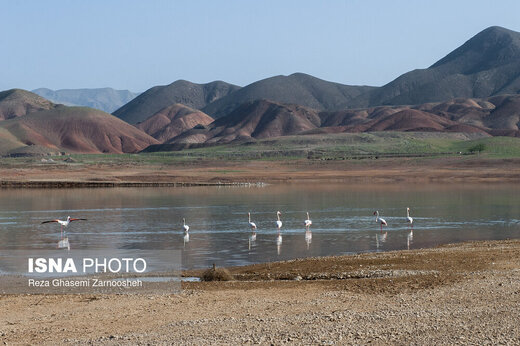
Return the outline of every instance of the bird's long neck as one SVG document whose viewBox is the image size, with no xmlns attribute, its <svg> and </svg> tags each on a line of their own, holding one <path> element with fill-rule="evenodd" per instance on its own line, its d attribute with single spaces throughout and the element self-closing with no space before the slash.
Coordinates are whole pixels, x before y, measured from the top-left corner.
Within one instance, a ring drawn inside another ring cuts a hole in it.
<svg viewBox="0 0 520 346">
<path fill-rule="evenodd" d="M 307 214 L 307 219 L 309 220 L 310 219 L 309 214 L 309 212 L 305 213 Z"/>
<path fill-rule="evenodd" d="M 280 215 L 278 212 L 277 216 L 277 220 L 280 221 Z"/>
<path fill-rule="evenodd" d="M 409 213 L 409 209 L 407 209 L 407 217 L 410 217 Z"/>
<path fill-rule="evenodd" d="M 379 218 L 379 214 L 377 210 L 376 212 L 376 222 L 377 222 Z"/>
<path fill-rule="evenodd" d="M 183 217 L 183 225 L 185 226 L 186 225 L 185 220 Z"/>
<path fill-rule="evenodd" d="M 250 223 L 251 221 L 250 212 L 249 214 L 248 212 L 248 219 Z"/>
</svg>

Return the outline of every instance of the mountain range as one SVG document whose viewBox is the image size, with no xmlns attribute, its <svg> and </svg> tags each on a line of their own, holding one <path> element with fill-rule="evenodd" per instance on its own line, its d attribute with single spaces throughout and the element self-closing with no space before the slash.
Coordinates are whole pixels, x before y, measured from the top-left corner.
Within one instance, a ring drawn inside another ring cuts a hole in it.
<svg viewBox="0 0 520 346">
<path fill-rule="evenodd" d="M 495 26 L 482 31 L 449 54 L 428 68 L 415 70 L 404 74 L 384 86 L 378 87 L 345 85 L 322 80 L 302 73 L 297 73 L 287 76 L 277 76 L 261 80 L 240 88 L 236 86 L 225 88 L 225 92 L 216 93 L 211 100 L 204 99 L 201 89 L 219 83 L 223 86 L 230 86 L 222 81 L 199 85 L 180 80 L 167 86 L 153 87 L 118 110 L 113 114 L 130 123 L 142 121 L 158 110 L 174 103 L 181 103 L 193 108 L 199 109 L 216 119 L 228 115 L 245 102 L 263 99 L 289 104 L 297 104 L 319 110 L 328 111 L 372 107 L 384 105 L 412 105 L 430 102 L 440 102 L 456 98 L 483 98 L 503 94 L 515 94 L 520 92 L 520 33 Z"/>
<path fill-rule="evenodd" d="M 101 110 L 105 112 L 111 113 L 132 100 L 140 94 L 125 90 L 117 90 L 110 88 L 78 89 L 69 89 L 53 90 L 45 88 L 40 88 L 31 91 L 34 93 L 45 98 L 50 101 L 61 104 L 72 106 L 84 106 Z"/>
<path fill-rule="evenodd" d="M 135 97 L 111 114 L 90 108 L 61 105 L 30 92 L 18 89 L 0 92 L 0 154 L 19 152 L 41 152 L 48 148 L 61 151 L 95 153 L 137 152 L 150 146 L 148 151 L 204 144 L 253 141 L 259 139 L 292 135 L 323 134 L 343 132 L 397 131 L 459 132 L 476 133 L 485 136 L 495 135 L 520 136 L 520 33 L 498 27 L 491 27 L 482 31 L 446 56 L 427 68 L 408 72 L 382 87 L 344 85 L 323 80 L 301 73 L 264 79 L 243 87 L 220 81 L 201 84 L 180 80 L 165 86 L 156 86 Z M 92 99 L 108 94 L 118 95 L 114 89 L 94 89 Z M 46 93 L 51 98 L 59 93 L 40 89 L 41 94 Z M 75 99 L 90 102 L 86 96 Z"/>
</svg>

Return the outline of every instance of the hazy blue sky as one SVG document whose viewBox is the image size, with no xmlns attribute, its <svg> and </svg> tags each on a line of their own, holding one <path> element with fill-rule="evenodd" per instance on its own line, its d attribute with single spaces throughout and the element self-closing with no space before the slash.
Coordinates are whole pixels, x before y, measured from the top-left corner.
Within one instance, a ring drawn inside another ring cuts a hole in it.
<svg viewBox="0 0 520 346">
<path fill-rule="evenodd" d="M 326 80 L 349 84 L 383 85 L 410 69 L 428 67 L 486 27 L 498 25 L 520 32 L 520 1 L 446 0 L 428 1 L 412 0 L 288 1 L 207 0 L 160 1 L 102 0 L 77 1 L 73 0 L 0 0 L 0 63 L 2 67 L 0 78 L 0 90 L 17 87 L 27 89 L 46 87 L 51 89 L 109 87 L 142 91 L 156 85 L 168 84 L 178 79 L 184 79 L 199 83 L 222 80 L 242 86 L 274 75 L 304 72 Z"/>
</svg>

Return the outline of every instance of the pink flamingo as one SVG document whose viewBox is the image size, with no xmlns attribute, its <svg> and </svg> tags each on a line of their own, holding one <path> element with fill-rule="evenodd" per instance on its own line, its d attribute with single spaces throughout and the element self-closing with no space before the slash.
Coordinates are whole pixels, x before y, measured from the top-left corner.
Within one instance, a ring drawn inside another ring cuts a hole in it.
<svg viewBox="0 0 520 346">
<path fill-rule="evenodd" d="M 387 226 L 387 222 L 383 219 L 379 217 L 379 213 L 380 212 L 376 211 L 372 214 L 375 215 L 376 215 L 376 222 L 380 222 L 381 228 L 381 233 L 383 233 L 383 225 L 386 226 Z"/>
</svg>

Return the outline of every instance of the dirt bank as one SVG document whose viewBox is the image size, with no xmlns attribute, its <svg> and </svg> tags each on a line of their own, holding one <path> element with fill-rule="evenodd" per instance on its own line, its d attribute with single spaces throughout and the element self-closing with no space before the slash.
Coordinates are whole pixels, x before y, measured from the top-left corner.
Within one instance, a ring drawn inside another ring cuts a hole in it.
<svg viewBox="0 0 520 346">
<path fill-rule="evenodd" d="M 234 161 L 226 162 L 216 161 L 184 162 L 174 165 L 84 164 L 68 164 L 64 163 L 49 165 L 44 164 L 8 165 L 0 166 L 0 186 L 7 187 L 77 187 L 140 186 L 222 184 L 245 183 L 280 183 L 322 181 L 339 181 L 349 183 L 374 183 L 413 182 L 417 183 L 440 182 L 444 183 L 475 182 L 493 183 L 498 182 L 520 182 L 520 159 L 485 159 L 458 157 L 446 157 L 444 158 L 410 158 L 367 160 L 328 161 L 312 160 L 264 161 Z"/>
<path fill-rule="evenodd" d="M 185 283 L 183 293 L 175 295 L 130 296 L 126 295 L 0 296 L 0 340 L 6 343 L 93 344 L 272 344 L 292 343 L 297 344 L 436 344 L 519 344 L 520 337 L 520 240 L 477 242 L 451 245 L 430 249 L 299 260 L 234 268 L 229 269 L 239 280 L 227 282 Z"/>
</svg>

